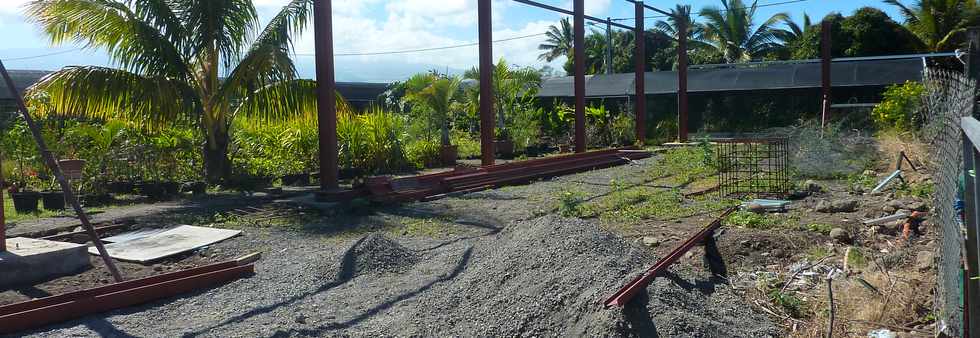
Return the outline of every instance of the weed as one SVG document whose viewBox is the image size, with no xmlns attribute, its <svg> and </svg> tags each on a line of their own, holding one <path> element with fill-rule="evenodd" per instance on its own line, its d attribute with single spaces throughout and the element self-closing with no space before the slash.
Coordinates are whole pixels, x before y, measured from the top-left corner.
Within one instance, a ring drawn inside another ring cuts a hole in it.
<svg viewBox="0 0 980 338">
<path fill-rule="evenodd" d="M 806 258 L 811 261 L 817 261 L 834 253 L 826 247 L 821 245 L 817 245 L 809 249 L 806 254 Z"/>
<path fill-rule="evenodd" d="M 867 259 L 863 253 L 857 248 L 851 247 L 846 252 L 846 260 L 849 268 L 854 268 L 861 269 L 867 266 Z"/>
<path fill-rule="evenodd" d="M 819 233 L 825 235 L 829 235 L 834 226 L 830 224 L 820 223 L 812 223 L 805 226 L 805 229 L 809 231 Z"/>
<path fill-rule="evenodd" d="M 562 216 L 569 217 L 581 217 L 584 213 L 581 206 L 585 199 L 585 194 L 579 191 L 567 190 L 563 190 L 559 192 L 558 205 L 557 209 Z"/>
<path fill-rule="evenodd" d="M 733 225 L 755 229 L 760 229 L 764 230 L 773 228 L 779 225 L 782 222 L 767 214 L 759 214 L 747 211 L 736 211 L 727 218 L 727 223 Z"/>
<path fill-rule="evenodd" d="M 794 318 L 803 318 L 806 314 L 806 303 L 798 297 L 789 293 L 783 292 L 776 288 L 772 288 L 768 294 L 770 302 L 780 307 L 790 316 Z"/>
<path fill-rule="evenodd" d="M 930 183 L 906 183 L 908 184 L 903 184 L 897 189 L 896 194 L 899 197 L 915 197 L 925 199 L 931 198 L 934 192 L 935 188 L 934 184 Z"/>
</svg>

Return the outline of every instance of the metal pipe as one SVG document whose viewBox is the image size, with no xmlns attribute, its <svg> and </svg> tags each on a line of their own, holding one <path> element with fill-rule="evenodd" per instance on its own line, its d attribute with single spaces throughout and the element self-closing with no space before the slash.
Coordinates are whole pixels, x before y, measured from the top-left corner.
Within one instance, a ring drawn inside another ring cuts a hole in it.
<svg viewBox="0 0 980 338">
<path fill-rule="evenodd" d="M 823 20 L 821 30 L 821 87 L 822 89 L 821 102 L 822 127 L 825 126 L 829 117 L 829 106 L 831 102 L 831 42 L 831 22 L 828 20 Z"/>
<path fill-rule="evenodd" d="M 679 18 L 677 19 L 678 25 L 678 89 L 677 97 L 678 115 L 678 142 L 684 143 L 688 141 L 688 114 L 689 110 L 688 103 L 688 57 L 687 44 L 688 34 L 687 21 Z"/>
<path fill-rule="evenodd" d="M 61 170 L 59 165 L 54 156 L 49 150 L 39 128 L 30 114 L 23 99 L 2 62 L 0 60 L 0 70 L 12 97 L 14 98 L 18 108 L 21 112 L 28 127 L 31 132 L 43 160 L 50 169 L 58 182 L 65 196 L 65 199 L 70 203 L 83 227 L 87 232 L 96 248 L 116 282 L 122 282 L 123 278 L 112 259 L 109 255 L 97 233 L 89 220 L 88 216 L 82 208 L 70 184 Z"/>
<path fill-rule="evenodd" d="M 585 34 L 584 23 L 584 0 L 574 0 L 574 22 L 573 26 L 574 34 L 574 41 L 573 46 L 574 52 L 573 56 L 575 77 L 574 81 L 575 101 L 575 151 L 581 153 L 586 151 L 585 118 L 585 64 L 584 41 Z"/>
<path fill-rule="evenodd" d="M 316 75 L 317 85 L 317 108 L 319 143 L 320 181 L 321 191 L 338 190 L 338 154 L 335 79 L 331 0 L 315 0 L 313 9 L 314 13 L 314 28 Z"/>
<path fill-rule="evenodd" d="M 482 166 L 493 165 L 495 160 L 494 137 L 494 114 L 493 107 L 494 103 L 493 82 L 492 29 L 492 12 L 491 0 L 478 0 L 479 60 L 480 82 L 480 100 L 479 104 L 480 114 L 481 158 Z"/>
<path fill-rule="evenodd" d="M 642 0 L 625 0 L 627 1 L 636 4 L 638 3 L 645 8 L 649 9 L 660 14 L 665 15 L 666 15 L 672 18 L 673 14 L 663 10 L 644 4 L 643 4 Z"/>
<path fill-rule="evenodd" d="M 646 114 L 645 73 L 645 64 L 646 60 L 645 47 L 644 7 L 642 1 L 634 2 L 636 20 L 634 33 L 635 47 L 634 53 L 635 89 L 635 118 L 636 138 L 638 144 L 645 144 L 646 126 Z"/>
<path fill-rule="evenodd" d="M 567 15 L 574 16 L 574 11 L 570 11 L 565 9 L 549 5 L 534 1 L 528 0 L 513 0 L 513 1 L 531 6 L 556 12 Z M 606 20 L 591 16 L 583 14 L 585 19 L 596 22 L 608 24 L 615 27 L 630 30 L 634 28 L 611 20 Z"/>
</svg>

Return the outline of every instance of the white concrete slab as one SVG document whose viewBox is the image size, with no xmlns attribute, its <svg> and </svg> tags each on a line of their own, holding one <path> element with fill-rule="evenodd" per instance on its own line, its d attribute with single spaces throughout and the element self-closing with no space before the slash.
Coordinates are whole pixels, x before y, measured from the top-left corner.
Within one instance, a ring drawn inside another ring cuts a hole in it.
<svg viewBox="0 0 980 338">
<path fill-rule="evenodd" d="M 86 252 L 85 245 L 55 241 L 17 237 L 6 240 L 7 251 L 0 253 L 0 291 L 10 287 L 22 286 L 80 272 L 91 266 L 89 256 Z"/>
<path fill-rule="evenodd" d="M 117 243 L 107 244 L 106 249 L 111 257 L 118 260 L 129 262 L 146 263 L 186 252 L 222 241 L 239 235 L 242 231 L 183 225 L 160 233 L 137 239 Z M 94 255 L 98 254 L 96 248 L 92 247 L 87 251 Z"/>
<path fill-rule="evenodd" d="M 165 232 L 174 228 L 172 227 L 168 228 L 146 228 L 124 233 L 114 236 L 103 238 L 102 241 L 108 243 L 117 243 L 129 241 L 144 238 L 153 235 Z"/>
</svg>

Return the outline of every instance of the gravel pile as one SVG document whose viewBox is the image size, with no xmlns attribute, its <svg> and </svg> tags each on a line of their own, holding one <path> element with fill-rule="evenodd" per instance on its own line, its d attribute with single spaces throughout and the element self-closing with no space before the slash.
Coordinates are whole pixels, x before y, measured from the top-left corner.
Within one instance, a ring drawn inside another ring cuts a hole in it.
<svg viewBox="0 0 980 338">
<path fill-rule="evenodd" d="M 362 239 L 352 248 L 355 259 L 354 270 L 357 275 L 375 272 L 392 272 L 403 271 L 418 262 L 420 258 L 419 254 L 406 248 L 397 242 L 380 233 L 376 233 L 367 236 Z"/>
<path fill-rule="evenodd" d="M 414 336 L 650 336 L 658 334 L 668 336 L 738 336 L 753 337 L 776 336 L 780 332 L 763 316 L 753 314 L 727 286 L 699 284 L 680 276 L 658 279 L 649 289 L 649 299 L 643 297 L 636 307 L 604 310 L 600 302 L 654 260 L 637 248 L 585 221 L 547 216 L 509 226 L 495 238 L 478 243 L 473 249 L 471 261 L 456 278 L 438 285 L 420 296 L 416 305 L 399 309 L 408 312 L 398 316 L 412 321 L 390 322 L 384 333 Z"/>
</svg>

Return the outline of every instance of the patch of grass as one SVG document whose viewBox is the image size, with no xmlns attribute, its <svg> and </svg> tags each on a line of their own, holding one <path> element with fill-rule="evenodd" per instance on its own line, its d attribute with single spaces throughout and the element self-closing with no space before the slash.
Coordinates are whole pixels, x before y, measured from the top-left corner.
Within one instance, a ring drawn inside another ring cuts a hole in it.
<svg viewBox="0 0 980 338">
<path fill-rule="evenodd" d="M 812 261 L 816 261 L 823 258 L 833 254 L 833 252 L 825 246 L 821 245 L 817 245 L 810 248 L 807 252 L 805 256 L 808 260 Z"/>
<path fill-rule="evenodd" d="M 451 225 L 436 219 L 414 219 L 404 223 L 404 227 L 392 227 L 387 229 L 389 233 L 414 237 L 440 238 L 452 235 L 453 233 Z"/>
<path fill-rule="evenodd" d="M 895 194 L 899 197 L 915 197 L 923 199 L 927 199 L 931 198 L 934 192 L 935 188 L 934 184 L 928 183 L 909 183 L 900 185 Z"/>
<path fill-rule="evenodd" d="M 862 269 L 866 267 L 868 263 L 868 261 L 864 254 L 858 249 L 854 247 L 850 247 L 846 252 L 846 256 L 845 258 L 849 267 L 851 268 Z"/>
<path fill-rule="evenodd" d="M 785 292 L 781 292 L 779 288 L 774 288 L 769 291 L 768 296 L 771 303 L 780 307 L 790 316 L 797 319 L 806 317 L 807 305 L 805 301 L 791 293 Z"/>
<path fill-rule="evenodd" d="M 694 147 L 682 147 L 667 150 L 663 155 L 657 166 L 650 171 L 653 177 L 659 177 L 671 175 L 670 182 L 678 184 L 685 184 L 693 181 L 697 179 L 712 176 L 718 174 L 718 167 L 713 148 L 709 145 Z"/>
<path fill-rule="evenodd" d="M 863 173 L 858 173 L 845 176 L 844 179 L 847 183 L 848 187 L 853 191 L 863 190 L 868 190 L 872 189 L 879 183 L 877 177 L 873 175 L 866 175 Z"/>
<path fill-rule="evenodd" d="M 825 235 L 829 235 L 831 231 L 834 227 L 834 225 L 822 223 L 812 223 L 805 226 L 804 229 L 808 231 L 819 233 Z"/>
<path fill-rule="evenodd" d="M 775 228 L 781 224 L 780 220 L 768 214 L 759 214 L 752 212 L 741 210 L 733 213 L 727 218 L 726 222 L 729 224 L 747 228 L 765 230 Z"/>
</svg>

